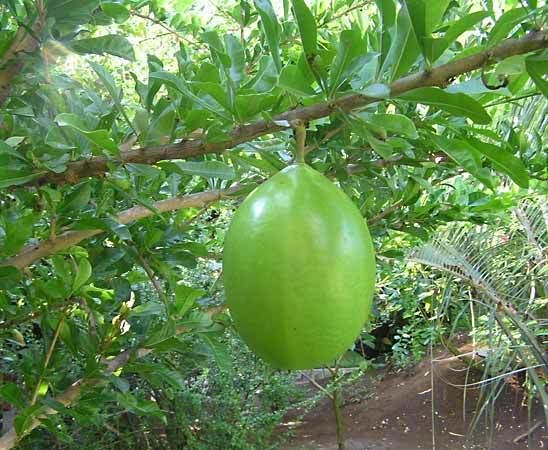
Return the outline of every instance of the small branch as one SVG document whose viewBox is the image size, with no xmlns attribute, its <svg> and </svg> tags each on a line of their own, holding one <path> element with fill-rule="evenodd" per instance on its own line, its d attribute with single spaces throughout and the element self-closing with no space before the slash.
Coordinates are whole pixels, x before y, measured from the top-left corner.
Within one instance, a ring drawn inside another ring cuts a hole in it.
<svg viewBox="0 0 548 450">
<path fill-rule="evenodd" d="M 46 22 L 46 9 L 43 0 L 38 0 L 36 6 L 38 14 L 31 28 L 24 26 L 19 27 L 11 45 L 6 51 L 0 61 L 0 105 L 2 105 L 10 95 L 10 82 L 20 73 L 24 66 L 23 60 L 21 56 L 33 52 L 39 48 L 41 42 L 36 38 L 41 35 Z"/>
<path fill-rule="evenodd" d="M 135 256 L 145 271 L 151 282 L 159 297 L 165 306 L 167 312 L 168 303 L 169 303 L 166 295 L 154 273 L 154 272 L 148 263 L 140 253 L 136 249 L 132 249 Z"/>
<path fill-rule="evenodd" d="M 36 244 L 26 246 L 18 255 L 11 257 L 0 262 L 0 267 L 5 266 L 13 266 L 21 270 L 39 259 L 46 257 L 59 251 L 70 247 L 84 240 L 105 232 L 104 230 L 98 229 L 93 230 L 73 231 L 67 231 L 57 236 L 56 240 L 43 240 Z M 166 212 L 186 208 L 194 207 L 199 207 L 221 199 L 226 196 L 235 194 L 242 189 L 241 185 L 237 184 L 225 190 L 213 190 L 160 201 L 154 204 L 154 208 L 161 212 Z M 121 212 L 117 215 L 116 220 L 123 225 L 146 217 L 153 216 L 155 213 L 149 209 L 142 206 L 136 206 Z"/>
<path fill-rule="evenodd" d="M 374 216 L 367 220 L 368 225 L 372 225 L 375 224 L 383 219 L 397 210 L 401 207 L 401 200 L 400 200 L 380 213 Z"/>
<path fill-rule="evenodd" d="M 304 377 L 308 379 L 308 381 L 321 391 L 332 400 L 333 400 L 333 394 L 331 393 L 317 382 L 311 377 L 309 376 L 305 373 L 303 373 Z"/>
<path fill-rule="evenodd" d="M 332 373 L 333 378 L 333 382 L 335 385 L 332 397 L 332 403 L 334 411 L 336 424 L 336 429 L 338 446 L 338 450 L 345 450 L 344 423 L 341 412 L 340 408 L 341 386 L 338 385 L 339 381 L 339 368 L 338 361 L 334 370 L 330 369 Z"/>
<path fill-rule="evenodd" d="M 60 173 L 46 172 L 28 183 L 32 185 L 48 183 L 75 183 L 84 177 L 94 177 L 101 176 L 110 170 L 110 164 L 140 163 L 151 164 L 161 160 L 182 159 L 198 155 L 219 153 L 243 143 L 251 141 L 259 137 L 286 129 L 287 128 L 275 122 L 300 120 L 304 123 L 331 115 L 340 111 L 349 112 L 380 100 L 375 97 L 369 97 L 362 94 L 352 94 L 333 100 L 287 111 L 269 120 L 261 120 L 245 125 L 236 126 L 230 133 L 230 138 L 220 142 L 210 143 L 203 139 L 187 139 L 174 144 L 152 147 L 145 147 L 122 152 L 118 159 L 102 156 L 67 163 L 67 171 Z M 519 39 L 507 39 L 495 47 L 436 67 L 427 72 L 421 72 L 401 78 L 390 85 L 391 97 L 396 97 L 406 92 L 420 87 L 433 86 L 445 87 L 458 76 L 489 65 L 511 56 L 528 53 L 548 47 L 548 33 L 544 31 L 534 31 Z"/>
<path fill-rule="evenodd" d="M 304 151 L 305 155 L 314 150 L 318 148 L 322 144 L 328 141 L 345 128 L 348 124 L 346 122 L 341 125 L 340 126 L 333 129 L 329 130 L 319 143 L 313 144 L 306 146 Z"/>
<path fill-rule="evenodd" d="M 334 16 L 323 22 L 322 26 L 324 26 L 329 23 L 333 21 L 335 21 L 343 17 L 345 17 L 350 13 L 358 9 L 360 9 L 372 3 L 372 1 L 371 0 L 367 0 L 365 1 L 357 4 Z"/>
<path fill-rule="evenodd" d="M 60 333 L 61 328 L 64 322 L 65 314 L 63 313 L 56 326 L 53 337 L 48 350 L 41 373 L 37 381 L 30 405 L 34 405 L 36 402 L 39 394 L 40 388 L 43 378 L 52 356 Z"/>
<path fill-rule="evenodd" d="M 526 438 L 538 428 L 542 425 L 542 421 L 538 421 L 529 429 L 525 432 L 517 436 L 513 441 L 516 444 L 520 442 L 522 440 Z"/>
<path fill-rule="evenodd" d="M 131 14 L 137 17 L 150 21 L 155 24 L 166 30 L 168 34 L 175 36 L 176 39 L 182 42 L 185 42 L 190 45 L 196 46 L 197 44 L 179 33 L 175 30 L 171 28 L 162 21 L 153 17 L 140 13 L 135 10 L 131 10 Z"/>
<path fill-rule="evenodd" d="M 295 162 L 299 164 L 305 164 L 305 148 L 306 132 L 306 128 L 302 121 L 298 120 L 294 120 L 291 124 L 294 129 L 295 133 L 296 142 L 295 153 Z"/>
</svg>

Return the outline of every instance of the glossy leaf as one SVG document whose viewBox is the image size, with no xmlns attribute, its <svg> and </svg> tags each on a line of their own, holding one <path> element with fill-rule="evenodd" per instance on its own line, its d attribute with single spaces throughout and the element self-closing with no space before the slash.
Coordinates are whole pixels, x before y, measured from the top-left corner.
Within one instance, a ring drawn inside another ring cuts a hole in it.
<svg viewBox="0 0 548 450">
<path fill-rule="evenodd" d="M 256 7 L 261 18 L 262 28 L 263 29 L 268 43 L 273 61 L 278 73 L 281 71 L 281 63 L 279 46 L 280 38 L 280 27 L 275 13 L 272 7 L 270 0 L 254 0 L 255 7 Z"/>
<path fill-rule="evenodd" d="M 74 114 L 62 113 L 56 116 L 55 121 L 60 127 L 70 127 L 83 135 L 100 148 L 107 150 L 111 154 L 119 154 L 119 149 L 107 130 L 89 130 L 79 117 Z"/>
<path fill-rule="evenodd" d="M 528 73 L 535 84 L 545 97 L 548 98 L 548 82 L 545 78 L 548 73 L 548 53 L 544 52 L 544 53 L 538 55 L 534 55 L 530 56 L 525 59 L 525 65 Z"/>
<path fill-rule="evenodd" d="M 404 115 L 398 114 L 388 114 L 379 113 L 375 114 L 361 114 L 365 121 L 384 128 L 388 132 L 401 135 L 413 139 L 417 139 L 418 135 L 415 125 L 411 119 Z"/>
<path fill-rule="evenodd" d="M 509 32 L 524 20 L 528 13 L 527 8 L 514 8 L 516 9 L 511 9 L 506 12 L 500 17 L 497 20 L 490 33 L 486 45 L 491 46 L 495 45 L 508 36 Z"/>
<path fill-rule="evenodd" d="M 381 17 L 381 22 L 379 40 L 379 69 L 383 64 L 389 51 L 391 42 L 390 30 L 393 28 L 396 21 L 396 6 L 394 0 L 375 0 Z"/>
<path fill-rule="evenodd" d="M 341 32 L 336 56 L 330 68 L 330 93 L 332 96 L 347 79 L 354 60 L 364 52 L 362 36 L 360 30 L 356 28 L 349 30 L 345 30 Z"/>
<path fill-rule="evenodd" d="M 297 22 L 302 43 L 305 54 L 310 60 L 316 52 L 317 31 L 314 17 L 310 11 L 304 0 L 291 0 L 293 8 L 293 12 Z"/>
<path fill-rule="evenodd" d="M 101 55 L 106 53 L 112 55 L 132 61 L 136 60 L 133 48 L 129 41 L 124 37 L 120 35 L 106 35 L 104 36 L 96 37 L 74 40 L 71 44 L 71 49 L 78 53 L 87 54 L 96 54 Z"/>
<path fill-rule="evenodd" d="M 388 73 L 388 79 L 393 80 L 408 72 L 411 67 L 416 60 L 420 53 L 420 48 L 412 26 L 407 8 L 401 8 L 398 13 L 397 19 L 395 36 L 391 44 L 390 49 L 383 64 L 382 73 Z"/>
<path fill-rule="evenodd" d="M 455 139 L 448 139 L 444 137 L 435 135 L 430 135 L 431 138 L 438 148 L 449 156 L 454 161 L 462 167 L 486 186 L 492 189 L 494 188 L 493 181 L 488 172 L 488 171 L 482 168 L 480 153 L 471 145 L 466 141 Z"/>
<path fill-rule="evenodd" d="M 306 96 L 315 95 L 315 90 L 311 87 L 311 83 L 302 72 L 298 66 L 292 65 L 288 65 L 283 68 L 280 74 L 279 81 L 279 86 L 297 95 Z"/>
<path fill-rule="evenodd" d="M 521 187 L 526 188 L 529 186 L 529 178 L 526 167 L 521 160 L 505 149 L 492 144 L 486 143 L 476 139 L 468 139 L 468 142 L 478 151 L 491 160 L 497 169 L 506 174 L 517 184 Z"/>
<path fill-rule="evenodd" d="M 178 172 L 182 174 L 186 174 L 211 178 L 217 178 L 230 180 L 236 177 L 234 169 L 226 164 L 219 161 L 179 161 L 176 160 L 162 163 L 162 165 Z"/>
<path fill-rule="evenodd" d="M 467 117 L 480 124 L 486 124 L 490 123 L 491 119 L 489 115 L 479 102 L 474 100 L 473 98 L 462 93 L 449 93 L 441 89 L 433 87 L 425 87 L 412 90 L 399 96 L 398 98 L 408 101 L 434 106 L 455 115 Z"/>
</svg>

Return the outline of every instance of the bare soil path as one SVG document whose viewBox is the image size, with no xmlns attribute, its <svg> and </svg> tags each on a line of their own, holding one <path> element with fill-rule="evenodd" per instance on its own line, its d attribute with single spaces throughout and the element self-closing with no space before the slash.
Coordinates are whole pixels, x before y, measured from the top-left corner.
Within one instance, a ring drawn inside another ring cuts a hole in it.
<svg viewBox="0 0 548 450">
<path fill-rule="evenodd" d="M 465 389 L 459 386 L 477 381 L 477 376 L 468 371 L 463 363 L 455 360 L 435 363 L 433 372 L 429 359 L 416 366 L 412 374 L 387 375 L 381 380 L 367 376 L 345 390 L 343 412 L 347 450 L 405 450 L 426 449 L 447 450 L 470 449 L 514 450 L 533 449 L 548 449 L 548 438 L 542 406 L 536 403 L 529 417 L 527 408 L 522 405 L 524 392 L 521 388 L 522 379 L 508 378 L 494 404 L 494 408 L 489 408 L 472 433 L 468 433 L 470 423 L 478 406 L 481 391 L 477 385 Z M 325 399 L 295 424 L 300 412 L 294 411 L 287 417 L 284 434 L 292 428 L 294 435 L 283 448 L 288 449 L 337 449 L 335 421 L 330 399 Z M 432 433 L 432 414 L 434 418 L 434 433 Z"/>
</svg>

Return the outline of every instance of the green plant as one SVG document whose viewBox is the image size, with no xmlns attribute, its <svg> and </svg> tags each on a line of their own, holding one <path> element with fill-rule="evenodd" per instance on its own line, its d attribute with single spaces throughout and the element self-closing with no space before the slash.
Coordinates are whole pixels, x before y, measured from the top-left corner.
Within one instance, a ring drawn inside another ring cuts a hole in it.
<svg viewBox="0 0 548 450">
<path fill-rule="evenodd" d="M 546 196 L 522 200 L 509 217 L 501 217 L 499 223 L 480 228 L 467 226 L 453 227 L 438 235 L 433 242 L 413 250 L 410 255 L 410 259 L 449 273 L 456 282 L 465 282 L 468 287 L 454 293 L 437 311 L 437 315 L 442 321 L 453 304 L 459 311 L 459 316 L 469 314 L 471 319 L 466 328 L 472 335 L 474 346 L 471 361 L 478 357 L 480 349 L 483 359 L 483 379 L 480 383 L 485 400 L 478 409 L 473 425 L 475 426 L 497 393 L 507 373 L 525 373 L 524 385 L 528 388 L 530 397 L 538 396 L 544 405 L 548 404 L 545 388 L 548 363 L 543 342 L 546 307 L 546 250 L 548 242 L 548 223 L 546 213 Z M 454 321 L 450 331 L 454 333 L 462 322 Z"/>
</svg>

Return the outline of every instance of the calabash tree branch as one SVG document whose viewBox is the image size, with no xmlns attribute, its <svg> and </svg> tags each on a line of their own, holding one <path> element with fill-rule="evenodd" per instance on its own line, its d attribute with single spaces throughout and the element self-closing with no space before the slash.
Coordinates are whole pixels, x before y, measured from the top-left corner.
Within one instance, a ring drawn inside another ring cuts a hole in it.
<svg viewBox="0 0 548 450">
<path fill-rule="evenodd" d="M 24 64 L 23 58 L 26 54 L 34 52 L 41 45 L 37 37 L 41 34 L 46 22 L 46 9 L 43 0 L 37 0 L 37 8 L 38 14 L 31 27 L 21 26 L 19 27 L 11 44 L 0 60 L 0 105 L 3 104 L 10 94 L 10 82 L 22 71 Z"/>
<path fill-rule="evenodd" d="M 80 160 L 69 163 L 65 172 L 59 173 L 45 172 L 26 184 L 36 184 L 53 183 L 57 184 L 74 183 L 85 177 L 94 177 L 101 176 L 109 171 L 109 165 L 113 163 L 123 164 L 136 163 L 153 164 L 161 160 L 182 159 L 200 155 L 221 153 L 240 144 L 251 141 L 261 136 L 288 129 L 279 123 L 285 121 L 290 123 L 296 120 L 304 122 L 322 118 L 341 111 L 351 111 L 379 101 L 381 99 L 357 93 L 329 101 L 284 112 L 270 121 L 262 120 L 236 127 L 231 131 L 229 139 L 220 142 L 208 143 L 205 139 L 185 140 L 169 145 L 145 147 L 121 152 L 119 158 L 99 156 L 84 160 Z M 401 78 L 390 85 L 390 96 L 395 97 L 413 89 L 429 86 L 446 87 L 457 76 L 491 65 L 505 58 L 538 50 L 548 48 L 548 33 L 544 31 L 534 31 L 519 39 L 508 39 L 493 48 L 439 66 L 429 71 L 417 73 Z"/>
<path fill-rule="evenodd" d="M 124 351 L 117 356 L 111 359 L 103 359 L 102 363 L 106 366 L 102 373 L 103 378 L 82 378 L 76 381 L 62 393 L 54 398 L 55 402 L 59 403 L 66 407 L 70 407 L 78 398 L 81 392 L 84 387 L 90 387 L 99 383 L 106 377 L 125 366 L 130 360 L 144 357 L 154 350 L 149 348 L 140 347 L 138 348 L 131 348 Z M 0 450 L 8 450 L 14 447 L 20 438 L 17 434 L 14 427 L 12 427 L 0 437 Z M 26 428 L 25 433 L 28 433 L 40 425 L 43 420 L 50 416 L 55 415 L 59 412 L 53 408 L 47 407 L 41 415 L 33 419 L 31 424 Z M 225 310 L 227 306 L 222 305 L 210 308 L 204 312 L 210 319 L 215 315 Z M 192 330 L 187 327 L 179 327 L 176 331 L 176 335 L 184 334 Z"/>
<path fill-rule="evenodd" d="M 92 230 L 72 231 L 67 231 L 59 235 L 53 240 L 47 240 L 41 241 L 37 244 L 27 246 L 18 254 L 5 260 L 0 262 L 0 267 L 5 266 L 13 266 L 21 270 L 31 264 L 35 261 L 77 244 L 83 240 L 105 232 L 105 230 L 99 229 L 90 229 Z M 165 212 L 177 210 L 185 208 L 200 207 L 219 200 L 226 196 L 235 194 L 242 189 L 242 185 L 236 184 L 225 190 L 212 190 L 164 200 L 155 203 L 153 207 L 160 212 Z M 119 223 L 126 224 L 155 214 L 153 211 L 142 206 L 135 206 L 119 213 L 116 218 Z"/>
</svg>

